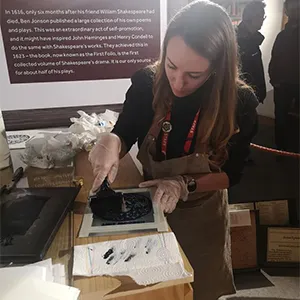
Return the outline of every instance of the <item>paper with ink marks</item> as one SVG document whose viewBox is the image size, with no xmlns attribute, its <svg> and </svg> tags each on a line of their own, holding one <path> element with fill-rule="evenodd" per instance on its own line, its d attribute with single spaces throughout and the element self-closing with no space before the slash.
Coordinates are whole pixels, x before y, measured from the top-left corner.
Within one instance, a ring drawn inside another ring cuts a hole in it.
<svg viewBox="0 0 300 300">
<path fill-rule="evenodd" d="M 85 245 L 75 246 L 74 251 L 74 255 L 73 276 L 129 276 L 140 285 L 147 285 L 172 280 L 184 278 L 191 276 L 185 269 L 176 238 L 174 233 L 159 234 L 114 241 L 110 241 Z"/>
</svg>

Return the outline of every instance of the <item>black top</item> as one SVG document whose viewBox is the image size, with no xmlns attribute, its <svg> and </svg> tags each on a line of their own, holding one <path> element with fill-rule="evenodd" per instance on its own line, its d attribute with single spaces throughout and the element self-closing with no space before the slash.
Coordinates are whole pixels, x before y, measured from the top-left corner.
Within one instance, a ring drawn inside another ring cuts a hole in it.
<svg viewBox="0 0 300 300">
<path fill-rule="evenodd" d="M 264 40 L 264 36 L 258 31 L 251 33 L 248 31 L 246 25 L 242 21 L 237 27 L 237 40 L 239 48 L 242 74 L 245 81 L 254 88 L 258 100 L 262 103 L 266 97 L 266 87 L 265 78 L 262 59 L 262 55 L 260 47 Z"/>
<path fill-rule="evenodd" d="M 284 30 L 278 34 L 273 46 L 271 59 L 269 67 L 270 82 L 273 86 L 283 84 L 292 84 L 299 85 L 299 76 L 300 72 L 299 63 L 300 65 L 299 56 L 299 38 L 300 34 L 299 29 L 299 22 L 295 21 L 289 21 L 286 25 Z"/>
<path fill-rule="evenodd" d="M 139 148 L 140 147 L 152 124 L 154 113 L 152 106 L 153 96 L 152 88 L 153 84 L 153 74 L 145 68 L 133 74 L 132 83 L 126 94 L 123 110 L 113 130 L 123 141 L 127 147 L 128 152 L 137 140 Z M 228 147 L 229 158 L 221 169 L 228 175 L 231 186 L 239 182 L 242 174 L 245 160 L 249 154 L 249 145 L 253 136 L 253 132 L 256 126 L 257 118 L 256 109 L 258 102 L 254 94 L 248 90 L 240 90 L 237 112 L 237 120 L 240 130 L 240 132 L 231 138 Z M 167 153 L 167 159 L 176 158 L 182 156 L 185 141 L 201 102 L 201 87 L 195 93 L 183 98 L 174 98 L 171 117 L 172 130 L 169 135 Z M 158 149 L 161 150 L 161 134 L 157 141 Z M 194 138 L 190 152 L 194 152 L 195 142 Z M 157 159 L 163 159 L 159 155 Z"/>
</svg>

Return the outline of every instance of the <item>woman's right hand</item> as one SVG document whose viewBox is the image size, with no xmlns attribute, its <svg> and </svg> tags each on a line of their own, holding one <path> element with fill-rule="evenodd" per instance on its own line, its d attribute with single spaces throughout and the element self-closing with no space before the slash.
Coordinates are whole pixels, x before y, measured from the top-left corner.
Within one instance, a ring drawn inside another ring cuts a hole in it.
<svg viewBox="0 0 300 300">
<path fill-rule="evenodd" d="M 111 133 L 103 133 L 100 137 L 95 145 L 92 149 L 89 155 L 89 160 L 92 166 L 94 176 L 95 176 L 94 182 L 92 188 L 92 192 L 95 192 L 101 185 L 106 177 L 108 177 L 108 180 L 111 184 L 115 179 L 118 171 L 119 161 L 119 156 L 121 149 L 121 142 L 120 138 L 116 135 Z"/>
</svg>

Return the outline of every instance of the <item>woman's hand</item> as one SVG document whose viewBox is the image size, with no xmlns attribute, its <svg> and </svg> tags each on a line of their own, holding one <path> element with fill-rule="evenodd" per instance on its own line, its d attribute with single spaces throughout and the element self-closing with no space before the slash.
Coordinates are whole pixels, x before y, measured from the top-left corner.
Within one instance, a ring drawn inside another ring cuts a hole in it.
<svg viewBox="0 0 300 300">
<path fill-rule="evenodd" d="M 92 189 L 92 192 L 95 192 L 101 185 L 106 177 L 108 177 L 108 181 L 111 183 L 114 181 L 118 171 L 119 161 L 119 156 L 121 149 L 121 142 L 120 138 L 116 135 L 111 133 L 102 133 L 96 144 L 92 149 L 89 155 L 89 160 L 91 163 L 93 171 L 95 178 Z"/>
<path fill-rule="evenodd" d="M 161 205 L 163 211 L 167 213 L 171 213 L 176 207 L 177 203 L 180 199 L 187 200 L 189 192 L 188 192 L 186 184 L 182 176 L 176 176 L 176 177 L 147 181 L 140 184 L 139 187 L 143 188 L 148 187 L 157 187 L 153 200 Z"/>
</svg>

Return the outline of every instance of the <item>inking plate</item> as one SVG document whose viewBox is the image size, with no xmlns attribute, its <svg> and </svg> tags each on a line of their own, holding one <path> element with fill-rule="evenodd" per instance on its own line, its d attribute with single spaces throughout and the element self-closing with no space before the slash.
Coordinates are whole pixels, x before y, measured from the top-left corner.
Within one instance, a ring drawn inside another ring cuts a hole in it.
<svg viewBox="0 0 300 300">
<path fill-rule="evenodd" d="M 168 231 L 168 225 L 165 217 L 163 213 L 158 204 L 152 202 L 151 189 L 143 188 L 137 188 L 135 189 L 131 189 L 115 190 L 115 192 L 121 192 L 125 194 L 134 194 L 146 196 L 150 199 L 152 204 L 152 208 L 149 213 L 139 218 L 133 220 L 119 221 L 111 221 L 103 219 L 94 215 L 91 210 L 89 203 L 87 204 L 85 212 L 79 233 L 79 237 L 87 237 L 120 234 L 127 234 L 137 232 L 149 231 L 160 232 L 164 232 Z"/>
</svg>

